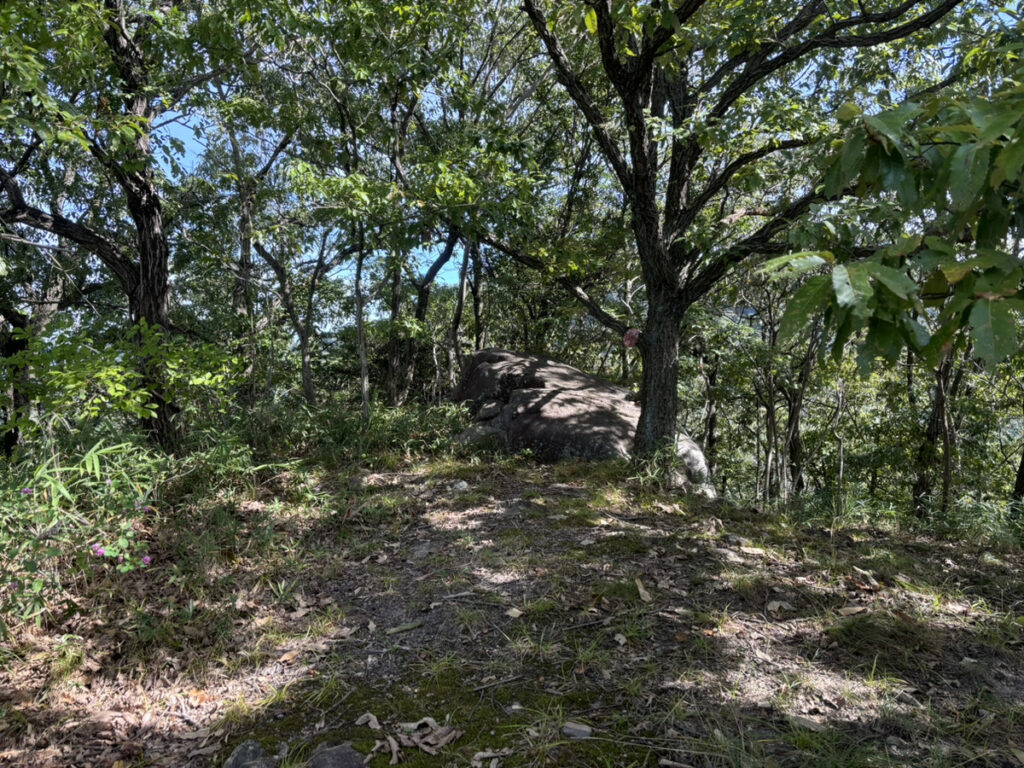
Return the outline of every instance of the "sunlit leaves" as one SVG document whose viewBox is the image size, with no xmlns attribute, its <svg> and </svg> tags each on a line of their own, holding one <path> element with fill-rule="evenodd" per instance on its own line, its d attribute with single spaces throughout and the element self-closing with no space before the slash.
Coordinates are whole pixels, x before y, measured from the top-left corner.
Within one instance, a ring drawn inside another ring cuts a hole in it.
<svg viewBox="0 0 1024 768">
<path fill-rule="evenodd" d="M 838 264 L 833 273 L 832 319 L 840 329 L 852 310 L 868 322 L 868 344 L 880 323 L 888 323 L 904 343 L 920 351 L 933 363 L 949 345 L 969 334 L 976 353 L 991 368 L 1018 348 L 1013 326 L 1024 272 L 1014 245 L 1024 231 L 1020 172 L 1024 164 L 1024 91 L 1018 86 L 1024 72 L 1015 65 L 1006 70 L 991 97 L 955 99 L 939 94 L 877 114 L 861 118 L 848 109 L 849 126 L 843 144 L 834 152 L 825 183 L 825 193 L 834 196 L 851 191 L 875 206 L 876 220 L 883 223 L 882 212 L 888 212 L 888 228 L 904 228 L 913 246 L 898 253 L 881 243 L 877 255 L 867 262 L 872 279 L 890 291 L 887 300 L 866 302 L 853 277 L 860 265 Z M 893 347 L 887 340 L 872 351 Z"/>
</svg>

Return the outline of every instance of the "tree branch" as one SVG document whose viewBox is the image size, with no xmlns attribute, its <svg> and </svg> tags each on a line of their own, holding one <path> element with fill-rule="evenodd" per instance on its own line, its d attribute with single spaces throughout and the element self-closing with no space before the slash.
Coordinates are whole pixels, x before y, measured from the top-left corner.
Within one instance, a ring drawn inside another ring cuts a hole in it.
<svg viewBox="0 0 1024 768">
<path fill-rule="evenodd" d="M 778 151 L 808 146 L 810 142 L 801 138 L 782 141 L 778 141 L 739 156 L 708 182 L 704 189 L 694 200 L 681 211 L 678 222 L 672 222 L 672 229 L 667 235 L 667 239 L 672 242 L 687 229 L 694 219 L 709 201 L 724 188 L 735 174 L 744 167 Z"/>
<path fill-rule="evenodd" d="M 28 205 L 16 181 L 4 169 L 0 168 L 0 182 L 11 204 L 9 208 L 0 212 L 0 222 L 11 224 L 23 224 L 37 230 L 49 232 L 74 242 L 94 254 L 117 278 L 126 294 L 132 296 L 138 286 L 138 269 L 134 262 L 123 254 L 113 240 L 91 228 L 56 214 L 50 214 Z"/>
<path fill-rule="evenodd" d="M 837 48 L 870 47 L 903 38 L 929 27 L 965 0 L 945 0 L 933 9 L 911 20 L 890 29 L 868 34 L 840 36 L 839 32 L 870 24 L 880 24 L 897 19 L 914 7 L 920 4 L 921 0 L 907 0 L 889 11 L 878 13 L 867 13 L 834 23 L 820 33 L 803 42 L 781 50 L 777 55 L 769 59 L 771 49 L 777 47 L 775 41 L 747 59 L 747 65 L 734 82 L 729 85 L 709 115 L 713 117 L 723 117 L 730 106 L 754 85 L 780 69 L 813 51 L 824 48 Z"/>
<path fill-rule="evenodd" d="M 546 19 L 533 0 L 524 0 L 523 8 L 528 15 L 537 33 L 544 45 L 555 68 L 556 77 L 565 86 L 571 97 L 584 114 L 605 156 L 612 168 L 626 194 L 631 196 L 633 188 L 633 175 L 621 151 L 608 130 L 608 122 L 578 77 L 573 71 L 568 59 L 559 42 L 548 29 Z"/>
<path fill-rule="evenodd" d="M 565 277 L 556 277 L 555 281 L 578 302 L 587 309 L 588 313 L 604 326 L 619 334 L 624 334 L 627 329 L 626 324 L 611 315 L 601 307 L 599 303 L 588 295 L 585 290 Z M 542 261 L 519 250 L 490 233 L 481 233 L 476 235 L 479 241 L 505 254 L 517 262 L 532 269 L 543 272 L 547 272 L 547 266 Z"/>
<path fill-rule="evenodd" d="M 709 263 L 686 282 L 681 293 L 685 302 L 692 304 L 705 296 L 728 272 L 731 268 L 754 254 L 766 255 L 783 253 L 791 247 L 789 243 L 774 241 L 775 236 L 795 219 L 806 212 L 812 204 L 826 199 L 820 192 L 811 192 L 794 201 L 777 213 L 756 232 L 734 244 Z"/>
</svg>

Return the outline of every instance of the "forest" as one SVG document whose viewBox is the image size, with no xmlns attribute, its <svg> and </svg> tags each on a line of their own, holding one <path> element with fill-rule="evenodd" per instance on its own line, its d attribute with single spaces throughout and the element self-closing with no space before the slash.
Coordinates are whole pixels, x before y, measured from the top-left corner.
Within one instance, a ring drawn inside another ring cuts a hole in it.
<svg viewBox="0 0 1024 768">
<path fill-rule="evenodd" d="M 24 0 L 0 8 L 0 766 L 490 766 L 1024 766 L 1024 67 L 1021 5 L 979 0 Z M 627 459 L 543 461 L 529 448 L 468 441 L 477 405 L 454 397 L 473 359 L 493 348 L 559 360 L 625 389 L 638 412 Z M 678 480 L 685 443 L 702 456 L 704 494 Z"/>
</svg>

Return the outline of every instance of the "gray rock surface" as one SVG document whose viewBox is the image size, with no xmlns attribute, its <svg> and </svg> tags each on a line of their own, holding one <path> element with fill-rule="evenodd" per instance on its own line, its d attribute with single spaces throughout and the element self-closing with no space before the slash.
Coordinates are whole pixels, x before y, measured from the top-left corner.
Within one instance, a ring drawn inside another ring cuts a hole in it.
<svg viewBox="0 0 1024 768">
<path fill-rule="evenodd" d="M 306 764 L 306 768 L 363 768 L 365 756 L 348 745 L 334 746 L 319 744 Z M 248 740 L 237 746 L 224 764 L 222 768 L 276 768 L 278 761 L 266 755 L 262 748 L 256 741 Z"/>
<path fill-rule="evenodd" d="M 308 768 L 363 768 L 365 756 L 347 745 L 328 747 L 322 744 L 313 753 L 308 764 Z"/>
<path fill-rule="evenodd" d="M 538 460 L 548 462 L 571 458 L 603 460 L 629 458 L 640 409 L 629 389 L 612 384 L 566 364 L 545 357 L 521 354 L 499 349 L 487 349 L 475 353 L 468 362 L 454 400 L 468 403 L 478 422 L 457 437 L 459 444 L 476 445 L 495 440 L 513 450 L 529 449 Z M 677 450 L 685 469 L 685 476 L 677 479 L 676 486 L 714 495 L 707 481 L 707 465 L 699 446 L 683 434 L 679 436 Z"/>
<path fill-rule="evenodd" d="M 223 768 L 268 768 L 275 765 L 275 761 L 266 756 L 258 741 L 248 740 L 238 745 L 224 763 Z"/>
<path fill-rule="evenodd" d="M 592 734 L 592 728 L 585 724 L 574 722 L 566 722 L 563 726 L 562 733 L 570 738 L 577 739 L 584 739 L 589 738 Z"/>
</svg>

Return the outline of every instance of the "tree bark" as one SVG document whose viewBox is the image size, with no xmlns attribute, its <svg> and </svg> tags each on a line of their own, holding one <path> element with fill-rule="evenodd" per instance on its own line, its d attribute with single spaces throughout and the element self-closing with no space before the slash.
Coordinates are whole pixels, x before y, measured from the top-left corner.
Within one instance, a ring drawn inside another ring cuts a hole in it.
<svg viewBox="0 0 1024 768">
<path fill-rule="evenodd" d="M 700 364 L 705 384 L 705 403 L 704 436 L 702 448 L 708 468 L 709 478 L 715 478 L 717 473 L 717 448 L 719 439 L 718 430 L 718 414 L 717 385 L 720 363 L 719 355 L 715 352 L 709 365 L 703 353 Z"/>
<path fill-rule="evenodd" d="M 474 350 L 478 351 L 488 346 L 488 332 L 484 315 L 484 271 L 479 242 L 474 239 L 471 244 L 472 279 L 470 284 L 473 302 L 474 324 Z"/>
<path fill-rule="evenodd" d="M 463 367 L 462 340 L 461 328 L 466 296 L 470 250 L 469 244 L 463 246 L 463 256 L 454 310 L 448 336 L 448 383 L 449 389 L 453 394 L 458 384 L 458 377 Z"/>
<path fill-rule="evenodd" d="M 643 363 L 641 390 L 641 412 L 634 441 L 634 456 L 649 457 L 660 451 L 674 450 L 678 409 L 677 387 L 678 373 L 679 322 L 673 307 L 673 297 L 654 289 L 651 293 L 647 319 L 638 345 Z"/>
<path fill-rule="evenodd" d="M 3 415 L 5 428 L 2 437 L 2 453 L 7 459 L 11 458 L 20 440 L 20 431 L 16 423 L 20 413 L 28 404 L 28 400 L 23 393 L 21 385 L 22 371 L 18 368 L 8 364 L 7 369 L 10 377 L 4 395 Z M 28 319 L 20 313 L 5 313 L 2 318 L 12 327 L 3 333 L 0 348 L 0 358 L 12 358 L 28 348 L 28 337 L 16 334 L 16 330 L 26 331 Z"/>
<path fill-rule="evenodd" d="M 1019 508 L 1024 506 L 1024 454 L 1023 452 L 1019 463 L 1015 477 L 1015 481 L 1011 499 Z"/>
<path fill-rule="evenodd" d="M 364 428 L 369 426 L 371 415 L 367 347 L 364 317 L 364 298 L 362 288 L 362 276 L 366 254 L 365 245 L 365 234 L 363 225 L 359 225 L 358 240 L 358 247 L 354 287 L 355 297 L 355 307 L 357 338 L 357 346 L 360 368 L 361 420 Z"/>
<path fill-rule="evenodd" d="M 788 456 L 788 487 L 794 496 L 799 496 L 805 488 L 804 468 L 805 462 L 805 451 L 801 433 L 801 427 L 804 403 L 812 372 L 814 360 L 822 338 L 821 322 L 815 322 L 812 328 L 806 351 L 801 360 L 796 386 L 786 386 L 785 393 L 787 408 L 787 420 L 784 449 Z"/>
<path fill-rule="evenodd" d="M 949 386 L 954 366 L 955 351 L 951 349 L 943 358 L 939 366 L 934 372 L 935 384 L 933 390 L 931 409 L 922 441 L 919 446 L 915 462 L 915 478 L 912 488 L 912 501 L 914 514 L 922 519 L 928 516 L 928 502 L 934 487 L 933 473 L 938 456 L 938 444 L 940 440 L 944 441 L 947 424 L 946 411 Z"/>
<path fill-rule="evenodd" d="M 389 314 L 389 336 L 386 351 L 385 391 L 388 405 L 393 408 L 404 404 L 408 389 L 405 385 L 405 372 L 403 366 L 403 356 L 407 340 L 399 329 L 402 306 L 402 288 L 401 261 L 398 254 L 393 254 L 388 278 L 390 283 Z"/>
<path fill-rule="evenodd" d="M 449 230 L 444 246 L 424 275 L 413 283 L 417 293 L 415 312 L 414 316 L 419 328 L 425 327 L 432 288 L 438 274 L 443 267 L 449 262 L 460 237 L 459 230 L 453 226 Z M 408 339 L 405 364 L 406 366 L 403 377 L 403 386 L 406 393 L 411 389 L 416 371 L 418 367 L 421 354 L 421 344 L 418 335 Z"/>
</svg>

